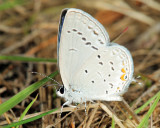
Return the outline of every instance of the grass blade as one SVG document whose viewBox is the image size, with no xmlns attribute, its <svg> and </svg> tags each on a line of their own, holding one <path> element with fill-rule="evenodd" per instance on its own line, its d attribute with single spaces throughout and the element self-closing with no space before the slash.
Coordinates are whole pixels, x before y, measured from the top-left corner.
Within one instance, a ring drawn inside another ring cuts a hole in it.
<svg viewBox="0 0 160 128">
<path fill-rule="evenodd" d="M 112 116 L 112 123 L 111 128 L 115 128 L 115 125 L 114 116 Z"/>
<path fill-rule="evenodd" d="M 160 92 L 159 90 L 157 97 L 152 105 L 147 113 L 142 120 L 140 124 L 139 124 L 137 128 L 141 128 L 145 126 L 144 125 L 148 122 L 148 120 L 154 110 L 160 99 Z"/>
<path fill-rule="evenodd" d="M 23 100 L 32 93 L 40 87 L 44 85 L 44 84 L 50 80 L 50 79 L 46 77 L 46 78 L 43 79 L 31 85 L 14 96 L 7 101 L 1 104 L 0 107 L 0 115 L 1 115 L 7 111 L 12 108 Z M 55 72 L 49 75 L 49 77 L 53 78 L 55 76 L 58 74 L 58 71 Z"/>
<path fill-rule="evenodd" d="M 158 92 L 156 95 L 155 95 L 151 98 L 144 104 L 142 106 L 135 110 L 136 115 L 137 114 L 151 103 L 159 94 Z"/>
<path fill-rule="evenodd" d="M 1 60 L 6 60 L 13 61 L 17 61 L 30 62 L 57 62 L 57 60 L 56 59 L 52 59 L 40 58 L 27 57 L 23 56 L 7 56 L 3 55 L 3 57 L 1 54 L 0 59 Z"/>
<path fill-rule="evenodd" d="M 25 110 L 21 115 L 19 121 L 23 120 L 24 117 L 33 104 L 37 99 L 38 95 L 38 93 L 36 97 L 30 104 L 29 104 Z M 17 125 L 16 128 L 19 128 L 19 125 Z"/>
<path fill-rule="evenodd" d="M 4 0 L 6 1 L 2 0 L 5 2 L 3 3 L 1 3 L 0 6 L 0 11 L 12 8 L 18 5 L 20 5 L 26 3 L 26 1 L 24 0 L 10 0 L 12 1 Z"/>
<path fill-rule="evenodd" d="M 56 109 L 53 109 L 49 111 L 36 116 L 28 119 L 17 122 L 13 123 L 12 124 L 3 126 L 3 128 L 7 128 L 14 127 L 18 125 L 20 125 L 28 123 L 41 118 L 44 116 L 49 114 L 57 110 L 58 110 L 58 108 L 54 108 Z"/>
</svg>

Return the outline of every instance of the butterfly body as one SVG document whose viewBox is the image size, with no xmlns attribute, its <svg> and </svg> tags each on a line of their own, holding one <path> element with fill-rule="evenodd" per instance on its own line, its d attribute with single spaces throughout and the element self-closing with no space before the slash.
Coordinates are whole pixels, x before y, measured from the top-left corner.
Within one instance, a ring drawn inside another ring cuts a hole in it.
<svg viewBox="0 0 160 128">
<path fill-rule="evenodd" d="M 58 94 L 66 99 L 66 104 L 71 104 L 72 102 L 81 103 L 88 101 L 98 100 L 111 101 L 118 101 L 122 100 L 121 96 L 127 89 L 132 80 L 134 68 L 133 67 L 133 61 L 130 52 L 124 47 L 115 43 L 110 42 L 108 34 L 100 23 L 88 14 L 78 9 L 66 9 L 62 11 L 60 24 L 59 28 L 58 45 L 58 63 L 60 72 L 64 86 L 63 85 L 64 90 L 63 94 L 58 92 Z"/>
</svg>

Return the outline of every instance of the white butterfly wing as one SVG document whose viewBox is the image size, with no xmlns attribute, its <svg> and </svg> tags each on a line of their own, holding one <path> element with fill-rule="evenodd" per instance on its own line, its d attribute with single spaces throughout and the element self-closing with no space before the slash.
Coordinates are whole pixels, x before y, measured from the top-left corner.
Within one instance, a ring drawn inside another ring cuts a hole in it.
<svg viewBox="0 0 160 128">
<path fill-rule="evenodd" d="M 101 24 L 95 19 L 88 14 L 78 9 L 65 9 L 62 13 L 59 29 L 58 40 L 58 60 L 61 77 L 64 85 L 67 90 L 69 87 L 73 82 L 75 78 L 75 75 L 80 68 L 90 57 L 93 54 L 101 48 L 105 46 L 109 45 L 109 37 L 107 33 Z"/>
<path fill-rule="evenodd" d="M 72 88 L 79 91 L 83 93 L 84 98 L 86 97 L 87 100 L 97 100 L 116 101 L 121 99 L 117 98 L 126 91 L 128 87 L 132 80 L 134 68 L 133 67 L 133 61 L 129 51 L 125 48 L 124 47 L 114 43 L 111 44 L 113 45 L 103 48 L 102 48 L 95 52 L 93 54 L 83 66 L 78 70 L 73 83 L 72 84 Z"/>
</svg>

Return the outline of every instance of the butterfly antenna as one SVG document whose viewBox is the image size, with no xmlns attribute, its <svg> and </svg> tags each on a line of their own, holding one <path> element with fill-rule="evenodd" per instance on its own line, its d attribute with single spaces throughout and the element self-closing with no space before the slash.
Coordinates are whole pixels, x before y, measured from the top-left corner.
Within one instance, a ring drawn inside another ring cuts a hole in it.
<svg viewBox="0 0 160 128">
<path fill-rule="evenodd" d="M 128 28 L 127 26 L 124 30 L 112 39 L 111 42 L 114 42 L 124 34 L 128 29 Z"/>
<path fill-rule="evenodd" d="M 38 74 L 42 76 L 46 77 L 51 80 L 57 83 L 56 84 L 56 85 L 60 85 L 57 81 L 50 77 L 46 75 L 41 73 L 29 71 L 33 74 Z"/>
<path fill-rule="evenodd" d="M 53 84 L 51 85 L 44 85 L 43 88 L 45 88 L 49 86 L 53 86 L 57 92 L 57 88 L 54 86 L 52 85 L 56 85 L 58 84 Z"/>
</svg>

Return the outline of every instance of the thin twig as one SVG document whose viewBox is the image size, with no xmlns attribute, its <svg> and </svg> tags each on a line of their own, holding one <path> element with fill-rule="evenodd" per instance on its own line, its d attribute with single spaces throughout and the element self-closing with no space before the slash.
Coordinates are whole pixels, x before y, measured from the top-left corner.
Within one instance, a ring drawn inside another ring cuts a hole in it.
<svg viewBox="0 0 160 128">
<path fill-rule="evenodd" d="M 116 105 L 118 108 L 126 117 L 132 124 L 135 128 L 136 127 L 134 122 L 129 119 L 131 118 L 128 118 L 128 116 L 122 109 L 118 102 L 116 102 Z"/>
<path fill-rule="evenodd" d="M 102 10 L 103 9 L 109 10 L 123 14 L 130 17 L 134 19 L 142 22 L 151 26 L 151 25 L 155 24 L 155 20 L 148 16 L 142 13 L 132 9 L 126 2 L 120 0 L 112 1 L 108 0 L 104 1 L 90 0 L 86 1 L 82 0 L 84 1 L 80 3 L 84 3 L 82 4 L 85 5 L 85 6 L 100 9 Z M 89 3 L 93 2 L 92 3 L 92 4 Z"/>
<path fill-rule="evenodd" d="M 37 36 L 40 34 L 40 31 L 33 31 L 32 33 L 26 36 L 25 36 L 23 40 L 16 43 L 17 44 L 11 45 L 11 46 L 4 49 L 0 51 L 0 54 L 6 54 L 12 52 L 13 50 L 17 50 L 16 49 L 25 45 L 35 38 Z"/>
<path fill-rule="evenodd" d="M 124 99 L 123 99 L 121 103 L 121 104 L 133 118 L 136 122 L 138 125 L 140 122 L 138 116 L 136 115 L 132 109 Z"/>
<path fill-rule="evenodd" d="M 100 107 L 112 118 L 113 117 L 115 121 L 120 128 L 125 128 L 125 127 L 121 122 L 119 118 L 115 115 L 114 115 L 112 111 L 111 111 L 102 103 L 100 103 Z"/>
<path fill-rule="evenodd" d="M 98 106 L 92 110 L 91 115 L 89 118 L 89 119 L 86 125 L 86 128 L 89 128 L 96 113 L 98 108 Z"/>
</svg>

